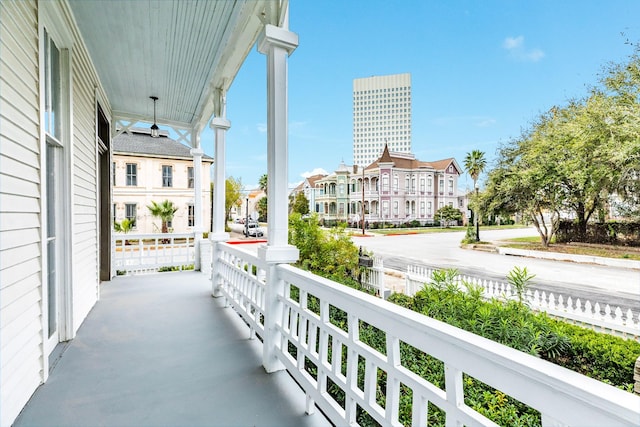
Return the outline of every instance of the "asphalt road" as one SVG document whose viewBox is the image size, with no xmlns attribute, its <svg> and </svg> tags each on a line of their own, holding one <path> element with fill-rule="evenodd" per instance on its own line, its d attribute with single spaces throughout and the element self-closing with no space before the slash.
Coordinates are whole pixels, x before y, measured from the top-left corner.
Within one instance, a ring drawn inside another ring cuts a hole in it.
<svg viewBox="0 0 640 427">
<path fill-rule="evenodd" d="M 463 232 L 365 237 L 353 237 L 354 243 L 383 258 L 385 267 L 405 272 L 408 264 L 420 265 L 438 269 L 455 268 L 461 273 L 490 280 L 506 281 L 506 275 L 515 266 L 526 267 L 529 272 L 535 274 L 531 288 L 541 290 L 565 297 L 580 298 L 583 303 L 588 300 L 593 303 L 608 304 L 614 308 L 618 306 L 625 311 L 629 308 L 637 315 L 640 311 L 640 270 L 531 258 L 509 256 L 460 248 L 460 242 L 464 236 Z M 537 235 L 535 228 L 520 229 L 481 231 L 481 240 L 486 241 L 501 240 L 516 237 Z"/>
</svg>

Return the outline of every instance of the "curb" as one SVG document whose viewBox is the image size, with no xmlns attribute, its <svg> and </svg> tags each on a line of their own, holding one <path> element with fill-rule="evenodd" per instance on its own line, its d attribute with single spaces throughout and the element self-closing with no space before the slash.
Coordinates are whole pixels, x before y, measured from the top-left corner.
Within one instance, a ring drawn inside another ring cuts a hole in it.
<svg viewBox="0 0 640 427">
<path fill-rule="evenodd" d="M 592 256 L 588 255 L 583 255 L 567 254 L 555 252 L 546 252 L 513 248 L 499 247 L 498 246 L 497 251 L 500 255 L 505 255 L 529 257 L 562 261 L 566 261 L 580 263 L 585 263 L 624 268 L 635 269 L 640 269 L 640 261 Z"/>
</svg>

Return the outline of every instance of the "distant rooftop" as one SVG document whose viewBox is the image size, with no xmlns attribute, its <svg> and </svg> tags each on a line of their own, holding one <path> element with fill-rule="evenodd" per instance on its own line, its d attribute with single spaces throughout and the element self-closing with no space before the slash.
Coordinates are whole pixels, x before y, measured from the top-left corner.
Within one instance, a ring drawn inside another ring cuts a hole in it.
<svg viewBox="0 0 640 427">
<path fill-rule="evenodd" d="M 191 148 L 169 137 L 168 132 L 164 130 L 160 130 L 160 136 L 156 138 L 151 137 L 149 128 L 131 128 L 128 132 L 124 132 L 117 136 L 113 140 L 113 152 L 119 154 L 126 154 L 139 155 L 153 157 L 167 158 L 192 159 Z M 202 157 L 203 161 L 213 162 L 213 158 L 205 154 Z"/>
</svg>

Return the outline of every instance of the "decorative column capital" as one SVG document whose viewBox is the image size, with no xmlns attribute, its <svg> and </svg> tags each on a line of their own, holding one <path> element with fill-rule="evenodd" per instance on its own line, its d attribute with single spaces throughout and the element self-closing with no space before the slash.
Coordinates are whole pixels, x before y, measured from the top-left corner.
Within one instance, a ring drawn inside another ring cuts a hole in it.
<svg viewBox="0 0 640 427">
<path fill-rule="evenodd" d="M 230 121 L 224 118 L 220 117 L 216 117 L 212 119 L 210 124 L 210 128 L 215 130 L 216 129 L 228 130 L 231 126 L 231 125 Z"/>
<path fill-rule="evenodd" d="M 190 154 L 195 157 L 201 157 L 204 153 L 204 151 L 200 148 L 193 148 L 190 150 Z"/>
<path fill-rule="evenodd" d="M 269 24 L 264 26 L 264 30 L 260 35 L 258 41 L 258 50 L 260 53 L 267 54 L 270 47 L 275 46 L 285 49 L 289 55 L 298 47 L 298 35 L 283 28 Z"/>
</svg>

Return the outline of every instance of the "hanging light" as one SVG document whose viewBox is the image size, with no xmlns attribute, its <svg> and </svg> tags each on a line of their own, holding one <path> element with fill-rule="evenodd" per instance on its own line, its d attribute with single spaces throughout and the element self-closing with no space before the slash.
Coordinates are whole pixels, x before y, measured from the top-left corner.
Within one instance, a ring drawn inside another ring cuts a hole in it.
<svg viewBox="0 0 640 427">
<path fill-rule="evenodd" d="M 159 98 L 156 96 L 149 96 L 151 97 L 149 98 L 153 100 L 154 108 L 154 122 L 152 126 L 150 127 L 151 133 L 151 137 L 155 138 L 159 137 L 159 128 L 156 123 L 156 102 Z"/>
</svg>

